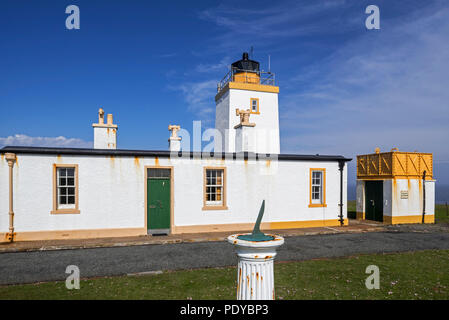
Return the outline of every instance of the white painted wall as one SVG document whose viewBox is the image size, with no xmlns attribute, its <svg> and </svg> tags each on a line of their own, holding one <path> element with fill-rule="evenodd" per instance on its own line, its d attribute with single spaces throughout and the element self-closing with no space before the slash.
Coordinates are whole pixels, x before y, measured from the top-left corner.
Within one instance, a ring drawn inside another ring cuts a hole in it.
<svg viewBox="0 0 449 320">
<path fill-rule="evenodd" d="M 365 181 L 357 179 L 356 184 L 356 212 L 365 212 Z"/>
<path fill-rule="evenodd" d="M 2 153 L 0 163 L 0 232 L 9 232 L 9 214 L 8 216 L 9 210 L 9 168 L 6 160 Z"/>
<path fill-rule="evenodd" d="M 115 127 L 107 126 L 108 125 L 102 126 L 98 124 L 95 124 L 94 131 L 94 148 L 97 149 L 116 149 L 117 145 L 117 130 Z"/>
<path fill-rule="evenodd" d="M 383 183 L 383 215 L 388 216 L 392 216 L 392 204 L 393 206 L 392 199 L 392 180 L 384 180 Z"/>
<path fill-rule="evenodd" d="M 249 152 L 256 153 L 257 148 L 256 143 L 256 132 L 254 127 L 246 126 L 241 126 L 236 129 L 235 151 L 238 152 Z"/>
<path fill-rule="evenodd" d="M 392 216 L 402 216 L 421 215 L 423 207 L 422 179 L 395 179 L 397 180 L 392 182 L 393 187 L 391 188 L 392 206 Z M 434 191 L 435 193 L 434 185 L 435 185 L 434 181 L 426 181 L 426 214 L 433 215 L 435 202 Z M 401 199 L 401 191 L 408 191 L 408 199 Z"/>
<path fill-rule="evenodd" d="M 278 100 L 278 93 L 273 93 L 235 89 L 229 89 L 229 92 L 224 95 L 221 99 L 217 101 L 216 110 L 216 128 L 221 131 L 223 136 L 227 137 L 226 152 L 235 152 L 235 131 L 234 126 L 240 123 L 240 117 L 235 114 L 235 109 L 250 109 L 250 98 L 259 98 L 259 108 L 260 114 L 250 114 L 250 122 L 256 124 L 257 148 L 256 153 L 262 153 L 279 154 L 280 150 Z"/>
<path fill-rule="evenodd" d="M 387 179 L 383 181 L 383 215 L 396 217 L 399 216 L 406 216 L 421 215 L 422 213 L 423 198 L 422 193 L 422 179 Z M 431 181 L 426 181 L 426 214 L 433 215 L 435 210 L 435 180 Z M 357 197 L 357 212 L 364 212 L 365 208 L 365 184 L 363 180 L 357 180 L 357 185 L 356 189 Z M 408 191 L 408 199 L 401 199 L 401 191 Z"/>
<path fill-rule="evenodd" d="M 176 226 L 217 224 L 254 223 L 256 219 L 262 200 L 267 200 L 263 222 L 338 219 L 339 211 L 339 193 L 340 180 L 338 162 L 287 161 L 272 162 L 262 161 L 257 162 L 238 160 L 217 160 L 150 158 L 95 156 L 64 156 L 17 154 L 18 162 L 14 168 L 14 194 L 15 228 L 17 232 L 31 231 L 101 229 L 118 228 L 145 228 L 145 177 L 144 166 L 174 166 L 174 213 Z M 79 206 L 80 214 L 51 214 L 53 197 L 53 166 L 55 164 L 78 164 L 79 186 Z M 203 166 L 225 166 L 227 170 L 227 200 L 228 210 L 218 211 L 203 211 Z M 309 170 L 311 168 L 326 168 L 326 208 L 309 208 Z M 8 232 L 8 167 L 5 159 L 0 164 L 0 232 Z M 343 214 L 346 219 L 347 179 L 347 170 L 345 165 L 344 176 L 344 203 Z"/>
</svg>

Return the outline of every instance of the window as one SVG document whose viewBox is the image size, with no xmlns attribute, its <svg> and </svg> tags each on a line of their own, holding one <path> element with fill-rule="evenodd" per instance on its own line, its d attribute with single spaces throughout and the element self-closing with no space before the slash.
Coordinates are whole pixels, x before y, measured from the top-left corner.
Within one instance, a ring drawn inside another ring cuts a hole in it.
<svg viewBox="0 0 449 320">
<path fill-rule="evenodd" d="M 259 99 L 257 98 L 252 98 L 250 99 L 251 113 L 259 114 Z"/>
<path fill-rule="evenodd" d="M 325 196 L 325 169 L 321 168 L 310 168 L 310 200 L 309 207 L 326 207 Z"/>
<path fill-rule="evenodd" d="M 59 165 L 54 164 L 54 194 L 53 209 L 52 213 L 79 213 L 78 206 L 78 178 L 77 165 Z"/>
<path fill-rule="evenodd" d="M 223 210 L 227 209 L 226 205 L 225 196 L 225 190 L 226 186 L 225 181 L 226 168 L 204 168 L 204 197 L 203 210 Z"/>
</svg>

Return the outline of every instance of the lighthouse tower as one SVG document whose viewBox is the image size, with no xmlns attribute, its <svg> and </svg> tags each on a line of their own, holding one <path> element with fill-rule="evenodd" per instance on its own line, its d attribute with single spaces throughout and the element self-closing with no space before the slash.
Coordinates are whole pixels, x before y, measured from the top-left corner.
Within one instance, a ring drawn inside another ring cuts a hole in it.
<svg viewBox="0 0 449 320">
<path fill-rule="evenodd" d="M 216 140 L 215 147 L 215 151 L 219 152 L 220 145 L 223 152 L 237 152 L 246 151 L 258 153 L 280 154 L 278 99 L 279 87 L 275 85 L 275 78 L 273 73 L 261 71 L 259 62 L 248 59 L 248 53 L 243 53 L 242 59 L 232 63 L 230 71 L 217 86 L 217 93 L 215 98 L 216 104 L 216 113 L 215 128 L 219 130 L 223 140 L 219 144 Z M 238 139 L 242 136 L 238 130 L 245 129 L 245 134 L 251 135 L 251 149 L 249 150 L 239 147 L 246 144 L 239 143 Z M 250 121 L 251 125 L 246 127 L 238 113 L 242 110 L 246 111 L 249 110 Z"/>
</svg>

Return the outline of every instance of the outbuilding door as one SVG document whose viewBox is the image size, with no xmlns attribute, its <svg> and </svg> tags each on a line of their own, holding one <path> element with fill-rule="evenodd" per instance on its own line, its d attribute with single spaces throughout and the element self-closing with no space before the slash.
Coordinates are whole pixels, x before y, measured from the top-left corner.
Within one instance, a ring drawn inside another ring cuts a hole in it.
<svg viewBox="0 0 449 320">
<path fill-rule="evenodd" d="M 158 169 L 148 168 L 147 193 L 147 228 L 149 234 L 168 234 L 170 230 L 171 194 L 171 181 L 170 177 L 171 173 L 171 169 Z"/>
<path fill-rule="evenodd" d="M 365 181 L 365 219 L 377 221 L 382 222 L 383 220 L 383 181 Z"/>
</svg>

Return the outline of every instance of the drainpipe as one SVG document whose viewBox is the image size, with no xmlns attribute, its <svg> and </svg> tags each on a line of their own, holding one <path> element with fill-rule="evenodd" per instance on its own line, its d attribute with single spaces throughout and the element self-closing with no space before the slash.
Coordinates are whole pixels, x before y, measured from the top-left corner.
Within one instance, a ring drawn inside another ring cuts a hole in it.
<svg viewBox="0 0 449 320">
<path fill-rule="evenodd" d="M 426 170 L 424 170 L 423 173 L 423 204 L 422 221 L 423 225 L 424 224 L 425 218 L 425 214 L 426 198 L 425 182 L 426 174 Z"/>
<path fill-rule="evenodd" d="M 343 171 L 345 164 L 345 162 L 343 161 L 339 161 L 340 180 L 340 201 L 339 205 L 340 209 L 339 220 L 342 227 L 344 225 L 343 212 Z"/>
<path fill-rule="evenodd" d="M 8 163 L 9 169 L 9 233 L 7 233 L 7 239 L 11 242 L 15 241 L 14 240 L 15 233 L 14 232 L 14 222 L 13 201 L 13 167 L 16 160 L 16 155 L 13 153 L 7 153 L 6 152 L 5 157 Z"/>
</svg>

